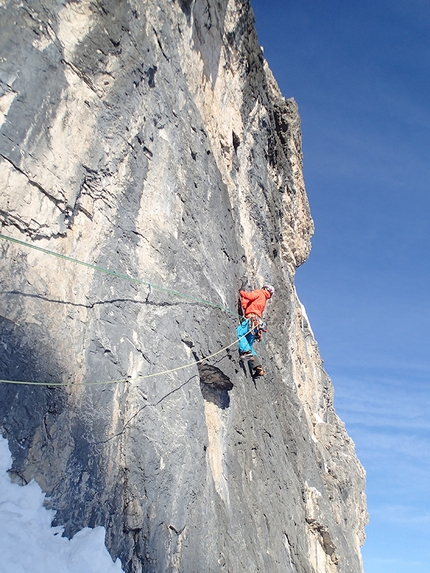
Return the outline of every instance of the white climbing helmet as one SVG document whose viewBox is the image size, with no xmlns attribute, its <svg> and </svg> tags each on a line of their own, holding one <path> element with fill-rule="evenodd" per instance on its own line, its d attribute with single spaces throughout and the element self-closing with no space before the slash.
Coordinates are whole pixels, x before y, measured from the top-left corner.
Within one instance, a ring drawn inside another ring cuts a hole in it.
<svg viewBox="0 0 430 573">
<path fill-rule="evenodd" d="M 271 285 L 265 285 L 264 284 L 263 289 L 267 290 L 270 294 L 272 297 L 275 291 L 274 287 Z"/>
</svg>

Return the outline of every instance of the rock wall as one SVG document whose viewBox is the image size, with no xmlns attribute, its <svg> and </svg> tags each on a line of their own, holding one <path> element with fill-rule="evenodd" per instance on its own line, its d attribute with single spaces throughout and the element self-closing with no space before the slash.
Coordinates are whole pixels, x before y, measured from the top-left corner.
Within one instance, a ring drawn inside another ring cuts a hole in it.
<svg viewBox="0 0 430 573">
<path fill-rule="evenodd" d="M 284 99 L 261 53 L 248 0 L 79 0 L 1 0 L 0 5 L 0 128 L 1 234 L 141 280 L 137 284 L 0 238 L 1 334 L 0 378 L 47 383 L 44 387 L 0 383 L 0 424 L 13 452 L 12 479 L 23 484 L 34 478 L 41 485 L 70 537 L 85 526 L 105 525 L 107 547 L 128 572 L 228 572 L 361 573 L 360 549 L 366 517 L 363 470 L 356 457 L 353 444 L 333 407 L 333 390 L 294 286 L 294 270 L 308 258 L 313 227 L 303 181 L 300 122 L 295 101 Z M 277 290 L 267 309 L 269 337 L 258 349 L 267 375 L 255 381 L 239 363 L 235 341 L 237 290 L 262 286 L 269 281 Z"/>
</svg>

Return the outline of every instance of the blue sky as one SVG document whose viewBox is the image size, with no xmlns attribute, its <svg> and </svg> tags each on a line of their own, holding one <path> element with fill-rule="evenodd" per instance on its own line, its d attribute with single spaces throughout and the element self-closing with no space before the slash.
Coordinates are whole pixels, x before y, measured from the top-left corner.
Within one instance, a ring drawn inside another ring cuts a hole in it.
<svg viewBox="0 0 430 573">
<path fill-rule="evenodd" d="M 285 97 L 294 97 L 298 103 L 302 122 L 305 181 L 316 228 L 310 259 L 297 271 L 297 292 L 305 305 L 328 372 L 334 383 L 336 408 L 356 444 L 357 452 L 367 472 L 367 492 L 370 517 L 363 553 L 365 573 L 428 573 L 430 569 L 430 299 L 430 2 L 426 0 L 363 0 L 352 2 L 329 0 L 252 0 L 260 43 Z"/>
</svg>

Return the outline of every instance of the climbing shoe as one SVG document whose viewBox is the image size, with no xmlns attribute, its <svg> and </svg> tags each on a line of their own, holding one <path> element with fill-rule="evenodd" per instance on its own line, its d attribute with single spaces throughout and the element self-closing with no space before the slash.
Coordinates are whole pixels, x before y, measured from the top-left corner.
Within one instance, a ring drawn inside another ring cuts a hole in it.
<svg viewBox="0 0 430 573">
<path fill-rule="evenodd" d="M 253 355 L 251 351 L 243 351 L 245 352 L 240 352 L 240 358 L 245 359 L 249 359 L 253 357 Z"/>
<path fill-rule="evenodd" d="M 262 366 L 260 365 L 259 365 L 255 367 L 253 373 L 255 377 L 260 377 L 264 376 L 264 371 Z"/>
</svg>

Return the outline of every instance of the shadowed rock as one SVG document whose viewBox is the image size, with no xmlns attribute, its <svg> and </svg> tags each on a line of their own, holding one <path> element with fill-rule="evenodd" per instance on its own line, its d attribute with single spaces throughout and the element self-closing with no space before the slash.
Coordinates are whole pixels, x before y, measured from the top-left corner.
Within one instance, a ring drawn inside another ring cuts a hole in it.
<svg viewBox="0 0 430 573">
<path fill-rule="evenodd" d="M 198 369 L 201 383 L 212 387 L 219 390 L 224 390 L 229 391 L 233 388 L 233 384 L 228 376 L 221 371 L 218 367 L 203 363 L 198 364 Z"/>
</svg>

